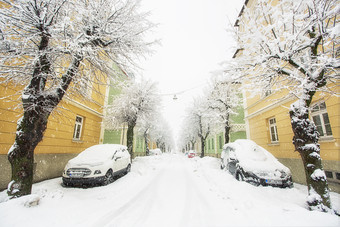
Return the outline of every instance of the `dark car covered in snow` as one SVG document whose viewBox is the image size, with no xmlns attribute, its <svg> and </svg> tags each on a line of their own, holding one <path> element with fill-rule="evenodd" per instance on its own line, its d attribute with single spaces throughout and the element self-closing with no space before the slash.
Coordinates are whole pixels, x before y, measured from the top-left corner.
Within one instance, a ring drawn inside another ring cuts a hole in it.
<svg viewBox="0 0 340 227">
<path fill-rule="evenodd" d="M 273 155 L 263 148 L 254 142 L 250 140 L 241 140 L 236 140 L 235 142 L 229 143 L 224 145 L 221 155 L 221 168 L 229 171 L 237 180 L 241 181 L 245 181 L 254 185 L 272 186 L 285 188 L 286 187 L 293 187 L 292 177 L 289 169 L 277 160 Z"/>
</svg>

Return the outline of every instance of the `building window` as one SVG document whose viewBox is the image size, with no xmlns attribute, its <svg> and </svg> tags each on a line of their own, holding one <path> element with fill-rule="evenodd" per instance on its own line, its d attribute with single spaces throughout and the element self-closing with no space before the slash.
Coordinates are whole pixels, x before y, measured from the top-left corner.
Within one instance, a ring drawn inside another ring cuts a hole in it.
<svg viewBox="0 0 340 227">
<path fill-rule="evenodd" d="M 269 124 L 270 136 L 271 142 L 276 142 L 280 141 L 278 139 L 278 135 L 276 123 L 276 119 L 274 118 L 270 118 L 269 120 Z"/>
<path fill-rule="evenodd" d="M 325 174 L 327 178 L 333 178 L 333 172 L 329 171 L 325 171 Z"/>
<path fill-rule="evenodd" d="M 311 114 L 313 121 L 316 126 L 319 133 L 321 137 L 326 136 L 332 136 L 332 132 L 330 123 L 327 111 L 325 102 L 323 101 L 312 106 Z"/>
<path fill-rule="evenodd" d="M 82 132 L 83 122 L 84 122 L 84 118 L 80 116 L 76 116 L 76 119 L 74 129 L 73 139 L 76 140 L 80 140 Z"/>
<path fill-rule="evenodd" d="M 335 182 L 340 183 L 340 173 L 338 172 L 334 172 L 330 170 L 325 170 L 325 174 L 327 178 L 327 180 L 329 180 L 331 182 Z"/>
<path fill-rule="evenodd" d="M 336 179 L 339 180 L 340 180 L 340 173 L 336 172 Z"/>
</svg>

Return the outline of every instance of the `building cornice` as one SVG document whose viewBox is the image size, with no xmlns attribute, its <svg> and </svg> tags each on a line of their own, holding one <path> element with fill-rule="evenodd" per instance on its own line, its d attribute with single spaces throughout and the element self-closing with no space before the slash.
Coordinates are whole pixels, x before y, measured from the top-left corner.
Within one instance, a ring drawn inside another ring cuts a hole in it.
<svg viewBox="0 0 340 227">
<path fill-rule="evenodd" d="M 97 116 L 102 118 L 103 116 L 103 114 L 89 107 L 84 104 L 77 101 L 71 100 L 70 98 L 66 98 L 65 101 L 66 103 L 77 107 L 81 109 L 91 113 Z"/>
<path fill-rule="evenodd" d="M 289 95 L 281 99 L 277 100 L 275 100 L 275 102 L 268 105 L 250 114 L 247 114 L 249 109 L 254 107 L 261 102 L 265 102 L 265 99 L 262 99 L 249 106 L 245 108 L 245 119 L 250 119 L 263 113 L 273 109 L 284 104 L 285 103 L 290 102 L 288 101 L 292 101 L 296 98 L 292 95 Z"/>
</svg>

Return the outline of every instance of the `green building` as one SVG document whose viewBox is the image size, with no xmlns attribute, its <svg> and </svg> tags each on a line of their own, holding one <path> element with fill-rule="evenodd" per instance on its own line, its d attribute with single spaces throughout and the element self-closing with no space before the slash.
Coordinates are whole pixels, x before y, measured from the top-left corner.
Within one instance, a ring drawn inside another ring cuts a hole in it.
<svg viewBox="0 0 340 227">
<path fill-rule="evenodd" d="M 238 113 L 230 116 L 231 127 L 230 134 L 229 133 L 230 141 L 228 142 L 233 142 L 238 139 L 245 139 L 247 138 L 246 134 L 246 130 L 244 116 L 244 110 L 242 106 L 241 106 L 234 112 Z M 225 143 L 224 138 L 224 132 L 218 132 L 220 133 L 210 134 L 206 140 L 205 149 L 205 155 L 208 156 L 216 157 L 220 157 L 223 146 Z"/>
</svg>

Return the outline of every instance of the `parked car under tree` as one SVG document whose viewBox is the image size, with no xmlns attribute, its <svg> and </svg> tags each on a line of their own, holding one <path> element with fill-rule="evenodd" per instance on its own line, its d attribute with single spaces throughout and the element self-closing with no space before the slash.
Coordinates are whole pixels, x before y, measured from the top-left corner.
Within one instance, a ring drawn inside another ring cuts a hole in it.
<svg viewBox="0 0 340 227">
<path fill-rule="evenodd" d="M 69 160 L 64 170 L 62 179 L 65 186 L 82 185 L 106 185 L 113 182 L 115 177 L 124 174 L 126 174 L 130 171 L 131 167 L 130 155 L 128 151 L 126 146 L 114 144 L 103 144 L 99 145 L 96 145 L 86 149 L 73 159 Z"/>
<path fill-rule="evenodd" d="M 241 139 L 224 145 L 221 155 L 221 168 L 228 170 L 238 181 L 245 181 L 254 185 L 272 186 L 285 188 L 286 187 L 293 187 L 292 178 L 290 170 L 276 159 L 273 155 L 253 141 Z"/>
</svg>

